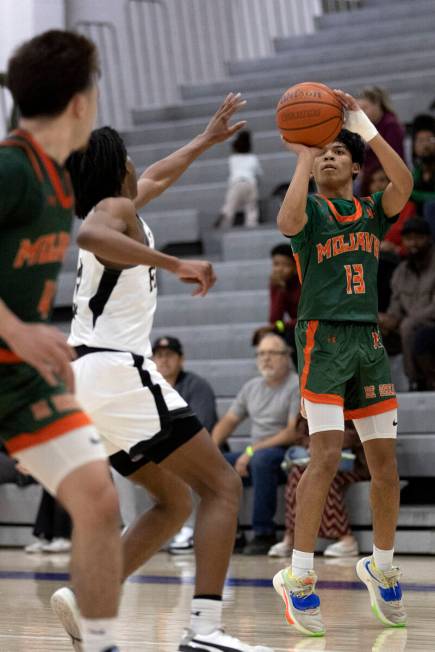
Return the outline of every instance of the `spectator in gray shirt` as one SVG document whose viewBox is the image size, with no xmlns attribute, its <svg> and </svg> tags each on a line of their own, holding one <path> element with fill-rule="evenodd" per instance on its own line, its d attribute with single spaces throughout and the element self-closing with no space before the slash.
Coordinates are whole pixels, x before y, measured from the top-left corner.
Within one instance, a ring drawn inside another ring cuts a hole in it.
<svg viewBox="0 0 435 652">
<path fill-rule="evenodd" d="M 273 520 L 276 509 L 278 483 L 287 481 L 281 467 L 286 449 L 297 437 L 295 426 L 300 407 L 299 382 L 291 361 L 289 348 L 280 336 L 273 334 L 266 334 L 260 341 L 256 352 L 258 369 L 261 375 L 247 382 L 242 388 L 228 411 L 219 421 L 212 432 L 213 439 L 219 447 L 245 418 L 251 418 L 251 436 L 249 444 L 244 450 L 224 454 L 228 461 L 233 464 L 245 483 L 253 485 L 254 497 L 252 524 L 255 538 L 243 549 L 243 554 L 267 554 L 270 547 L 275 541 L 275 528 Z"/>
<path fill-rule="evenodd" d="M 179 339 L 169 336 L 165 336 L 156 340 L 153 345 L 153 358 L 158 370 L 169 384 L 175 388 L 193 411 L 206 429 L 211 432 L 217 420 L 216 401 L 214 391 L 206 380 L 200 376 L 192 372 L 184 370 L 184 354 L 182 345 Z M 195 509 L 186 523 L 170 544 L 167 551 L 172 554 L 185 554 L 193 552 L 193 538 L 195 515 Z"/>
</svg>

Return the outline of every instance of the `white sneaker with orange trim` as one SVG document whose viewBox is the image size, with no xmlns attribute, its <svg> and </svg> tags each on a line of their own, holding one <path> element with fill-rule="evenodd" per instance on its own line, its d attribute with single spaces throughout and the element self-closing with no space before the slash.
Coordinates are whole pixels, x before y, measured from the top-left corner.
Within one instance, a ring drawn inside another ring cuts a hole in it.
<svg viewBox="0 0 435 652">
<path fill-rule="evenodd" d="M 314 571 L 309 571 L 306 575 L 298 577 L 291 574 L 291 566 L 278 572 L 273 579 L 273 585 L 276 591 L 281 597 L 285 604 L 285 616 L 289 625 L 293 626 L 301 633 L 308 636 L 323 636 L 325 633 L 325 629 L 322 619 L 320 609 L 320 600 L 318 596 L 315 592 L 315 586 L 317 581 L 317 577 Z"/>
</svg>

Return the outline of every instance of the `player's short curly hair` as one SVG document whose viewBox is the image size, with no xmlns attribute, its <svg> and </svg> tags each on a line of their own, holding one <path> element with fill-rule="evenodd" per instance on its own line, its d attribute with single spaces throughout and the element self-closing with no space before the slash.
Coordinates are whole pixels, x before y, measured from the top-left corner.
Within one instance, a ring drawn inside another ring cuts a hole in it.
<svg viewBox="0 0 435 652">
<path fill-rule="evenodd" d="M 350 152 L 353 163 L 356 163 L 362 166 L 364 162 L 365 146 L 363 139 L 357 134 L 346 129 L 342 129 L 339 133 L 335 139 L 335 141 L 343 144 Z M 352 178 L 356 178 L 356 173 Z"/>
<path fill-rule="evenodd" d="M 353 162 L 363 165 L 364 161 L 365 144 L 362 138 L 357 134 L 346 129 L 342 129 L 339 133 L 335 140 L 344 144 L 351 154 Z"/>
<path fill-rule="evenodd" d="M 85 150 L 73 153 L 66 162 L 66 166 L 71 176 L 76 201 L 75 206 L 76 215 L 82 219 L 101 201 L 106 198 L 119 196 L 127 171 L 127 153 L 125 145 L 119 133 L 110 127 L 106 126 L 92 131 L 88 145 Z"/>
</svg>

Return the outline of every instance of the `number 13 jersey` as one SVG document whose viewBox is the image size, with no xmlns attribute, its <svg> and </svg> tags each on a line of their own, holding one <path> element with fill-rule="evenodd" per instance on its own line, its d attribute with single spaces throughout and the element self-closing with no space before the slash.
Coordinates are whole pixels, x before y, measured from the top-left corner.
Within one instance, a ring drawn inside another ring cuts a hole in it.
<svg viewBox="0 0 435 652">
<path fill-rule="evenodd" d="M 157 295 L 156 268 L 142 265 L 120 270 L 106 268 L 91 252 L 79 250 L 77 277 L 73 303 L 73 317 L 69 341 L 71 345 L 126 351 L 146 357 L 152 356 L 150 337 L 156 305 Z M 147 245 L 154 248 L 154 240 L 152 232 L 142 220 Z"/>
<path fill-rule="evenodd" d="M 397 217 L 387 218 L 382 207 L 382 191 L 365 198 L 341 199 L 330 199 L 318 194 L 308 196 L 306 210 L 308 220 L 303 230 L 290 238 L 302 287 L 298 311 L 298 320 L 315 320 L 377 322 L 378 308 L 377 275 L 381 240 Z"/>
</svg>

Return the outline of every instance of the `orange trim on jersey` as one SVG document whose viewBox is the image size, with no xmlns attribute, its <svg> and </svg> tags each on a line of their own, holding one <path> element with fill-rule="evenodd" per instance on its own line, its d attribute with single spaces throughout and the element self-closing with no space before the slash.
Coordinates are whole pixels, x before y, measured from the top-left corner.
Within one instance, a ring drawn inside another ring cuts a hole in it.
<svg viewBox="0 0 435 652">
<path fill-rule="evenodd" d="M 344 415 L 345 419 L 355 419 L 364 418 L 370 416 L 374 416 L 398 408 L 398 403 L 396 398 L 392 398 L 387 400 L 376 403 L 367 407 L 358 408 L 354 410 L 345 410 Z"/>
<path fill-rule="evenodd" d="M 332 202 L 326 197 L 320 194 L 318 196 L 322 198 L 327 204 L 329 209 L 332 213 L 337 221 L 341 223 L 345 223 L 354 222 L 360 219 L 363 213 L 363 209 L 361 203 L 358 198 L 354 196 L 353 199 L 355 206 L 355 210 L 353 214 L 349 215 L 340 215 Z"/>
<path fill-rule="evenodd" d="M 301 392 L 303 398 L 315 403 L 337 405 L 343 407 L 344 403 L 344 399 L 340 395 L 315 393 L 304 388 Z"/>
<path fill-rule="evenodd" d="M 301 286 L 302 284 L 302 276 L 300 262 L 299 254 L 295 253 L 292 255 L 294 256 L 297 273 Z"/>
<path fill-rule="evenodd" d="M 6 442 L 5 444 L 9 452 L 13 453 L 45 443 L 50 440 L 61 436 L 71 431 L 91 424 L 92 422 L 88 415 L 80 411 L 60 418 L 44 427 L 31 433 L 23 433 L 15 436 Z"/>
<path fill-rule="evenodd" d="M 304 366 L 302 371 L 300 384 L 301 386 L 301 391 L 302 395 L 305 388 L 310 368 L 312 351 L 314 347 L 315 341 L 315 334 L 317 330 L 319 324 L 319 320 L 311 320 L 308 322 L 308 326 L 306 334 L 306 343 L 304 349 Z"/>
<path fill-rule="evenodd" d="M 20 358 L 13 352 L 7 349 L 1 348 L 0 349 L 0 364 L 14 364 L 23 362 L 24 361 Z"/>
<path fill-rule="evenodd" d="M 58 173 L 53 163 L 44 151 L 28 132 L 21 130 L 15 130 L 13 133 L 28 141 L 35 151 L 43 164 L 50 180 L 55 190 L 56 195 L 59 202 L 64 209 L 72 208 L 74 201 L 73 195 L 65 193 Z M 67 182 L 68 186 L 68 190 L 70 190 L 69 178 Z"/>
<path fill-rule="evenodd" d="M 10 138 L 0 143 L 0 147 L 16 147 L 22 149 L 26 154 L 33 168 L 39 182 L 42 183 L 44 178 L 41 168 L 38 162 L 34 152 L 28 143 Z"/>
</svg>

